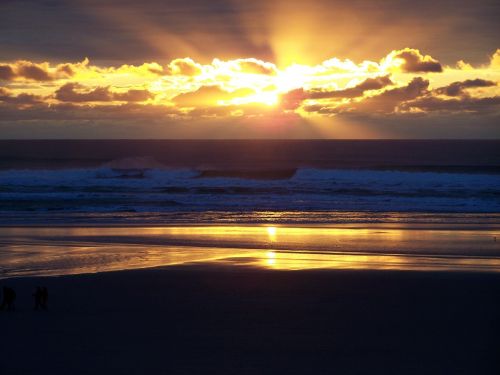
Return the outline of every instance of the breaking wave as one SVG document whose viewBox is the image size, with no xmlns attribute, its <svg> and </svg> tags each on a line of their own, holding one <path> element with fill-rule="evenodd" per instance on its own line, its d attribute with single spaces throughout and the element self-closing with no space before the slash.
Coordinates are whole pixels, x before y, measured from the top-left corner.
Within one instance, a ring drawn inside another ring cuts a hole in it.
<svg viewBox="0 0 500 375">
<path fill-rule="evenodd" d="M 0 170 L 0 212 L 15 211 L 120 212 L 153 212 L 182 210 L 201 211 L 299 210 L 308 211 L 328 210 L 426 212 L 500 212 L 500 174 L 441 173 L 437 172 L 327 169 L 300 168 L 289 170 L 223 170 L 169 169 L 150 158 L 134 158 L 115 161 L 98 168 L 85 169 L 35 170 Z"/>
</svg>

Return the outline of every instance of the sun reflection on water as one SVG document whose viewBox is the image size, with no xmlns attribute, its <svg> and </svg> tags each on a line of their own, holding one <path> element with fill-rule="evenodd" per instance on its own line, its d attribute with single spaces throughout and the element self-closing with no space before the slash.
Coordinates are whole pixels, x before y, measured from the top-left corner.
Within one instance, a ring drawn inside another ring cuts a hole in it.
<svg viewBox="0 0 500 375">
<path fill-rule="evenodd" d="M 277 236 L 276 238 L 277 232 L 277 228 L 275 227 L 267 227 L 267 231 L 269 240 L 271 242 L 276 242 L 277 240 Z"/>
<path fill-rule="evenodd" d="M 266 261 L 266 265 L 270 267 L 274 267 L 276 263 L 276 253 L 273 251 L 268 251 L 266 254 L 267 258 Z"/>
<path fill-rule="evenodd" d="M 500 237 L 500 231 L 496 229 L 455 230 L 443 229 L 395 228 L 309 227 L 248 225 L 232 226 L 140 227 L 106 227 L 0 228 L 3 247 L 0 251 L 1 277 L 21 275 L 54 275 L 164 266 L 203 264 L 255 267 L 276 270 L 343 269 L 456 271 L 477 271 L 500 272 L 500 242 L 495 242 L 493 237 Z"/>
</svg>

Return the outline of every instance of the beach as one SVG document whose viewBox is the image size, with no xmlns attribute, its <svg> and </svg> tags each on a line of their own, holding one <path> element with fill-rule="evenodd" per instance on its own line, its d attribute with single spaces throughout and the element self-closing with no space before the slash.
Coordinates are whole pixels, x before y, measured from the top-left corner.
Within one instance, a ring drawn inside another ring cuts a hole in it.
<svg viewBox="0 0 500 375">
<path fill-rule="evenodd" d="M 151 373 L 186 374 L 210 373 L 225 374 L 420 374 L 424 373 L 493 374 L 498 372 L 500 325 L 500 268 L 497 226 L 389 225 L 365 225 L 340 226 L 282 226 L 240 225 L 129 227 L 113 226 L 1 227 L 3 279 L 0 285 L 13 287 L 17 292 L 16 311 L 1 311 L 2 345 L 2 374 L 82 374 L 103 373 L 126 374 Z M 48 310 L 34 310 L 33 294 L 37 286 L 46 286 L 49 292 Z"/>
<path fill-rule="evenodd" d="M 281 271 L 200 264 L 152 269 L 42 278 L 18 278 L 7 281 L 18 293 L 16 312 L 1 312 L 2 344 L 2 374 L 82 374 L 103 373 L 126 374 L 151 373 L 186 374 L 210 373 L 227 374 L 423 374 L 498 374 L 500 323 L 500 274 L 491 273 L 325 270 Z M 36 285 L 48 286 L 49 293 L 49 310 L 33 311 L 32 293 Z"/>
</svg>

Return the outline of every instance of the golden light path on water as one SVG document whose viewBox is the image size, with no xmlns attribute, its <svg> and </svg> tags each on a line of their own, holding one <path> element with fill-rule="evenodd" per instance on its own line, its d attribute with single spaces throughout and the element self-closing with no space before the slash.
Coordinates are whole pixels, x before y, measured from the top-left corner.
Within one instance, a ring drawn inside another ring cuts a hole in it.
<svg viewBox="0 0 500 375">
<path fill-rule="evenodd" d="M 215 226 L 122 227 L 0 227 L 0 277 L 88 273 L 165 266 L 207 266 L 250 267 L 273 270 L 341 269 L 500 272 L 500 234 L 499 227 L 484 228 L 463 226 L 458 230 L 437 226 L 420 226 L 398 227 L 369 225 L 364 227 L 341 226 L 337 227 L 314 226 L 310 227 L 245 225 L 233 226 Z"/>
</svg>

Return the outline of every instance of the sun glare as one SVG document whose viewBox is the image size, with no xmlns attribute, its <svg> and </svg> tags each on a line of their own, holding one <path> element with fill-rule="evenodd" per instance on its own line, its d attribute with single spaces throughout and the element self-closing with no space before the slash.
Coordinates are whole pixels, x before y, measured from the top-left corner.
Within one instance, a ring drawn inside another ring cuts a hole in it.
<svg viewBox="0 0 500 375">
<path fill-rule="evenodd" d="M 276 236 L 277 234 L 277 228 L 275 227 L 268 227 L 266 228 L 267 232 L 269 241 L 274 242 L 276 242 L 277 238 Z"/>
<path fill-rule="evenodd" d="M 224 105 L 235 105 L 258 104 L 263 104 L 269 106 L 274 106 L 279 103 L 279 99 L 280 93 L 277 91 L 266 91 L 262 92 L 258 92 L 244 97 L 239 97 L 232 99 L 228 101 L 221 101 L 220 103 Z"/>
</svg>

